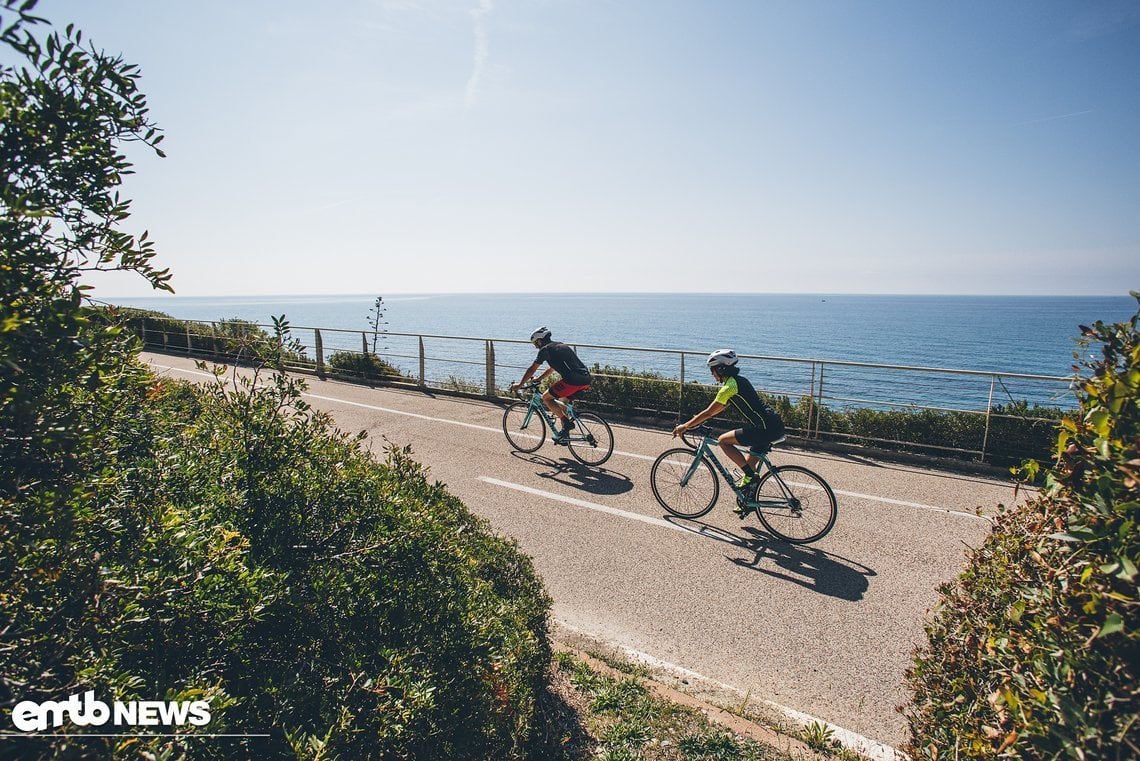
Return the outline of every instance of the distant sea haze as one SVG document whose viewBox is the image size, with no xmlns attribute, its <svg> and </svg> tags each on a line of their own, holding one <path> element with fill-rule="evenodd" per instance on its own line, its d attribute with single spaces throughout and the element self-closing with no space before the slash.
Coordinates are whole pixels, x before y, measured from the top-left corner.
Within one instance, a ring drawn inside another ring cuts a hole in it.
<svg viewBox="0 0 1140 761">
<path fill-rule="evenodd" d="M 730 347 L 744 354 L 1060 376 L 1070 375 L 1080 325 L 1096 321 L 1121 322 L 1135 314 L 1136 301 L 1128 296 L 1098 297 L 746 294 L 455 294 L 388 294 L 375 295 L 247 297 L 171 297 L 113 300 L 116 304 L 157 310 L 178 318 L 210 321 L 234 317 L 268 324 L 272 315 L 285 314 L 293 326 L 367 330 L 370 308 L 377 295 L 384 296 L 386 328 L 393 332 L 525 340 L 536 326 L 547 325 L 558 339 L 573 343 L 705 351 Z"/>
</svg>

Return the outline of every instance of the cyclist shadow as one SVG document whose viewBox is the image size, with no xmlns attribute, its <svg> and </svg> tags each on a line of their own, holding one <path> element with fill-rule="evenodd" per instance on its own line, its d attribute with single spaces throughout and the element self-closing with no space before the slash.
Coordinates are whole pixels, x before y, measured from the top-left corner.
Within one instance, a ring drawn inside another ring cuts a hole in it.
<svg viewBox="0 0 1140 761">
<path fill-rule="evenodd" d="M 539 455 L 525 455 L 515 452 L 511 455 L 528 462 L 548 468 L 545 472 L 539 471 L 537 475 L 595 495 L 614 495 L 626 493 L 633 489 L 633 481 L 624 474 L 602 468 L 586 466 L 570 458 L 563 458 L 558 461 Z"/>
<path fill-rule="evenodd" d="M 791 582 L 822 594 L 853 602 L 861 600 L 869 586 L 869 578 L 877 575 L 874 570 L 855 562 L 818 549 L 784 542 L 754 527 L 743 526 L 744 536 L 699 520 L 684 520 L 671 516 L 663 516 L 666 521 L 704 538 L 729 544 L 752 553 L 751 559 L 739 558 L 727 558 L 734 564 L 772 577 Z"/>
</svg>

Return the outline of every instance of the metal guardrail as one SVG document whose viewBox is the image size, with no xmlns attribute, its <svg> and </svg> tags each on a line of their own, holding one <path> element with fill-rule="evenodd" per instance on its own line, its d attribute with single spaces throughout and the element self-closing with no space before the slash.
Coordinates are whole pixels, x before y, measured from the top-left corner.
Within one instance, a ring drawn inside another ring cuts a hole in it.
<svg viewBox="0 0 1140 761">
<path fill-rule="evenodd" d="M 994 421 L 1005 418 L 1055 424 L 1055 418 L 1001 412 L 1002 406 L 1021 403 L 1057 407 L 1073 406 L 1069 391 L 1073 378 L 1014 373 L 741 354 L 758 391 L 808 408 L 807 425 L 791 430 L 806 439 L 854 439 L 890 444 L 912 444 L 926 449 L 986 459 Z M 372 332 L 291 325 L 291 337 L 302 344 L 304 355 L 287 366 L 321 375 L 334 370 L 339 356 L 377 357 L 400 371 L 400 380 L 425 387 L 497 396 L 533 362 L 534 348 L 527 340 L 410 333 L 383 332 L 378 335 L 384 345 L 371 352 Z M 679 416 L 685 408 L 686 394 L 702 389 L 711 392 L 714 387 L 693 377 L 707 378 L 703 351 L 575 343 L 597 379 L 636 380 L 665 389 L 628 405 L 637 414 L 660 417 Z M 947 446 L 826 430 L 822 423 L 828 409 L 861 409 L 964 414 L 986 418 L 978 448 Z M 172 343 L 190 353 L 211 340 L 216 343 L 220 324 L 181 320 L 186 332 L 178 336 L 165 330 L 142 337 L 148 345 L 170 349 Z M 255 325 L 272 334 L 273 325 Z"/>
</svg>

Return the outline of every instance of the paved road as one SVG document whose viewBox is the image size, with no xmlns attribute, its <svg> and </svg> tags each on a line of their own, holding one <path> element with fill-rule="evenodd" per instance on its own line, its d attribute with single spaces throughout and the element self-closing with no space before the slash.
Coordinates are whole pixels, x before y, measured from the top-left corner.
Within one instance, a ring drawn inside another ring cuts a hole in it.
<svg viewBox="0 0 1140 761">
<path fill-rule="evenodd" d="M 740 522 L 723 490 L 719 506 L 699 522 L 670 520 L 653 498 L 648 481 L 653 458 L 673 444 L 666 433 L 615 425 L 615 455 L 600 469 L 580 467 L 563 448 L 547 443 L 533 455 L 512 454 L 500 430 L 501 408 L 486 402 L 310 379 L 307 401 L 331 413 L 343 430 L 366 432 L 377 451 L 387 442 L 412 445 L 416 458 L 501 533 L 513 537 L 531 555 L 554 600 L 554 617 L 561 625 L 690 670 L 751 695 L 820 718 L 876 741 L 896 746 L 905 737 L 905 722 L 894 708 L 906 699 L 903 677 L 938 585 L 957 576 L 968 546 L 976 546 L 988 532 L 989 520 L 974 513 L 994 514 L 997 504 L 1014 499 L 1011 484 L 846 456 L 782 448 L 772 458 L 779 464 L 802 464 L 822 474 L 837 492 L 840 513 L 835 529 L 817 544 L 799 548 L 771 539 L 754 518 Z M 201 381 L 191 360 L 161 355 L 145 355 L 161 373 Z"/>
</svg>

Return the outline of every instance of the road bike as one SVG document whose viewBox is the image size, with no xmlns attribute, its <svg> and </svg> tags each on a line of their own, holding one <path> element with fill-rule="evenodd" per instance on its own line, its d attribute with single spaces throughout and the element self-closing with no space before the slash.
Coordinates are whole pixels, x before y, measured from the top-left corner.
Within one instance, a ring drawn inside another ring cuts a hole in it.
<svg viewBox="0 0 1140 761">
<path fill-rule="evenodd" d="M 519 387 L 519 395 L 522 399 L 511 404 L 505 409 L 502 422 L 503 431 L 509 443 L 515 450 L 525 453 L 536 452 L 545 442 L 547 427 L 553 432 L 552 438 L 555 444 L 566 445 L 574 458 L 586 465 L 599 466 L 609 459 L 613 451 L 613 431 L 607 422 L 595 413 L 576 411 L 572 402 L 583 392 L 572 395 L 564 400 L 567 417 L 575 424 L 567 436 L 557 433 L 556 420 L 543 404 L 538 382 Z"/>
<path fill-rule="evenodd" d="M 736 497 L 737 505 L 746 513 L 754 510 L 762 525 L 773 535 L 792 544 L 807 544 L 823 538 L 834 526 L 837 516 L 837 501 L 832 489 L 823 478 L 809 469 L 793 465 L 773 466 L 768 458 L 770 446 L 748 449 L 749 454 L 759 457 L 757 473 L 752 482 L 743 488 L 737 487 L 733 477 L 716 455 L 719 445 L 706 426 L 700 426 L 681 435 L 687 446 L 667 450 L 658 457 L 651 469 L 651 487 L 658 502 L 673 515 L 688 519 L 699 518 L 712 510 L 719 496 L 720 486 L 717 473 L 728 483 Z"/>
</svg>

